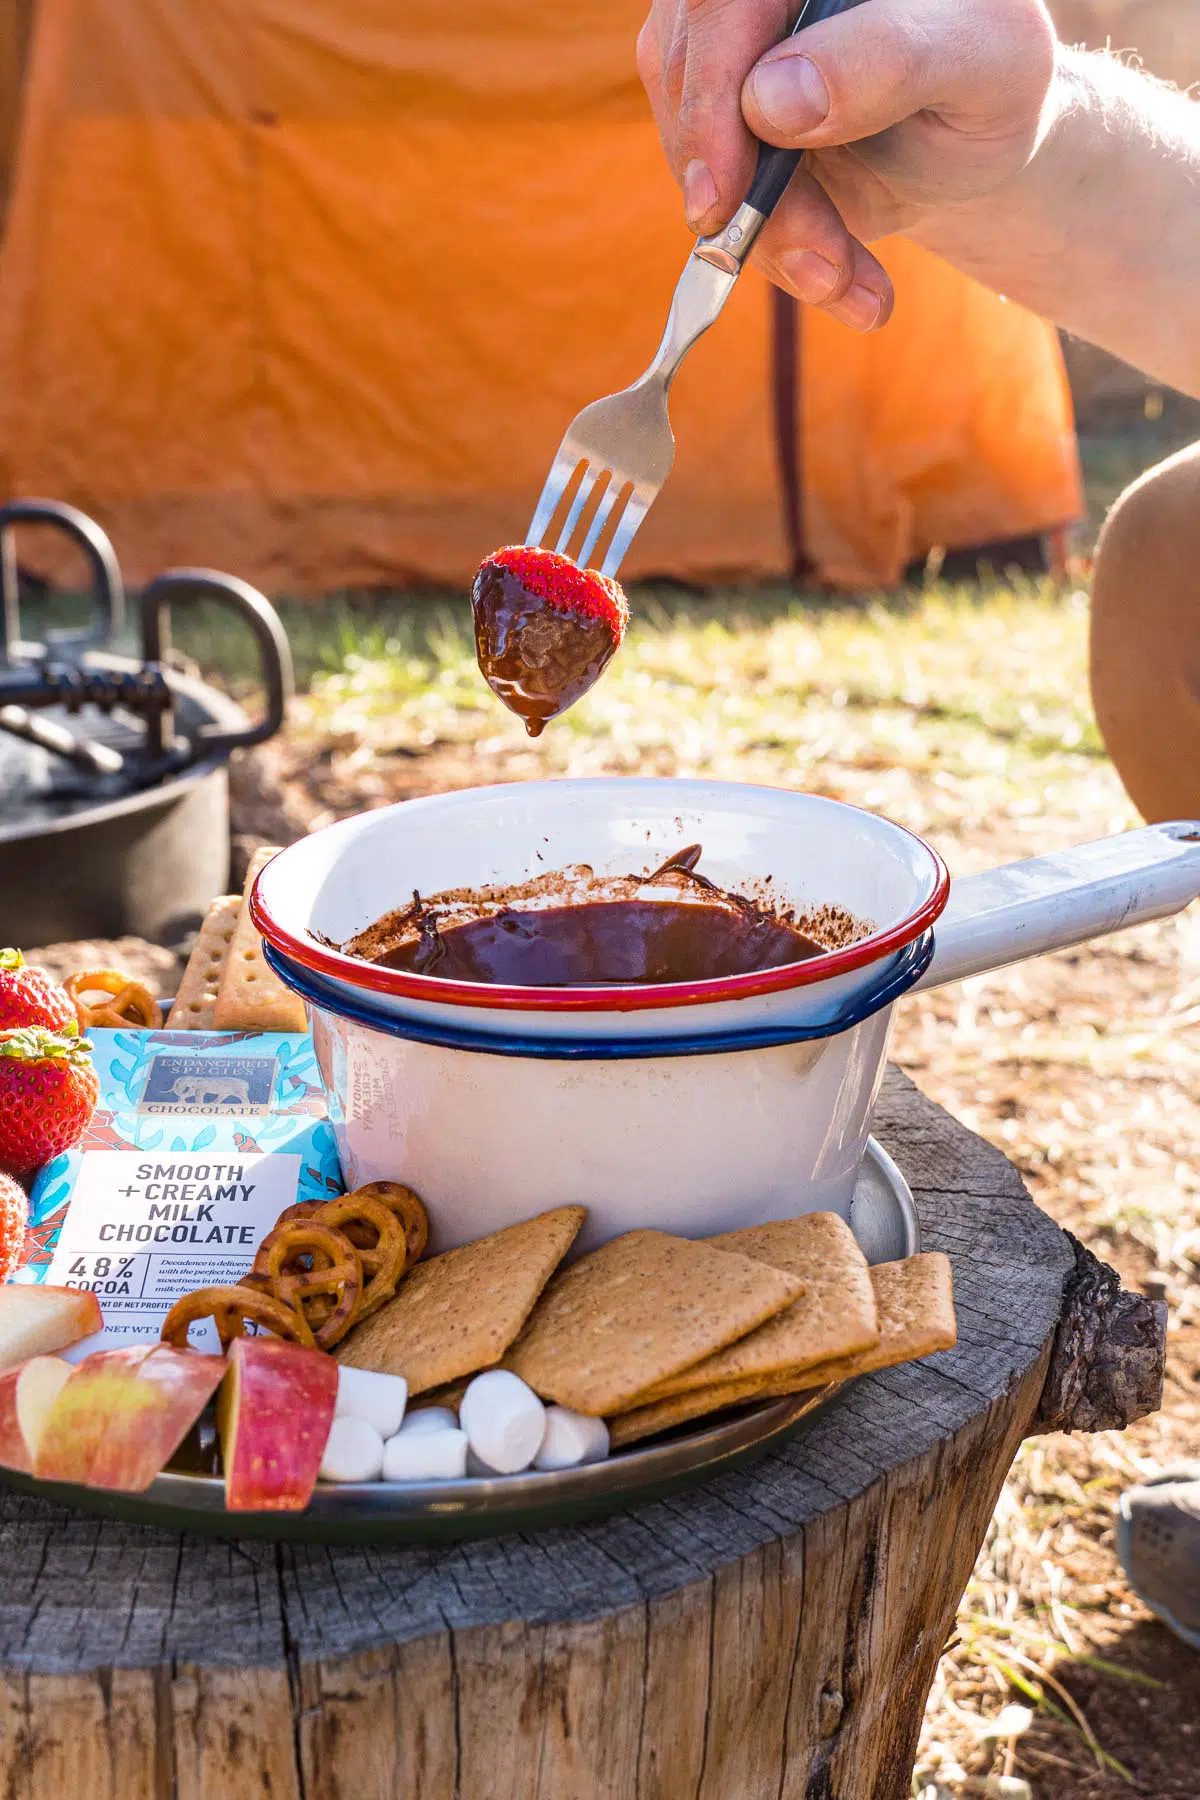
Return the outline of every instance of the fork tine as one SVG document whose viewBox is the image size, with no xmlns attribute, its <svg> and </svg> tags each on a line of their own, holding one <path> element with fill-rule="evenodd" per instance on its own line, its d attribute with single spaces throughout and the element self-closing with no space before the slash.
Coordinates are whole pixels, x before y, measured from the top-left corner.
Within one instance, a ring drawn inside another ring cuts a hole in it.
<svg viewBox="0 0 1200 1800">
<path fill-rule="evenodd" d="M 560 450 L 553 462 L 525 539 L 526 543 L 535 546 L 540 546 L 554 516 L 573 477 L 579 469 L 582 459 L 568 457 Z"/>
<path fill-rule="evenodd" d="M 614 577 L 638 530 L 646 515 L 653 497 L 653 492 L 647 500 L 635 488 L 629 498 L 616 532 L 609 545 L 601 567 L 601 573 L 608 577 Z"/>
<path fill-rule="evenodd" d="M 586 466 L 555 547 L 559 554 L 568 555 L 570 543 L 589 499 L 596 488 L 597 481 L 603 478 L 605 471 L 596 472 L 589 462 Z"/>
<path fill-rule="evenodd" d="M 589 530 L 576 560 L 581 568 L 587 568 L 596 549 L 610 527 L 617 524 L 632 493 L 632 484 L 619 482 L 614 474 L 594 516 Z"/>
</svg>

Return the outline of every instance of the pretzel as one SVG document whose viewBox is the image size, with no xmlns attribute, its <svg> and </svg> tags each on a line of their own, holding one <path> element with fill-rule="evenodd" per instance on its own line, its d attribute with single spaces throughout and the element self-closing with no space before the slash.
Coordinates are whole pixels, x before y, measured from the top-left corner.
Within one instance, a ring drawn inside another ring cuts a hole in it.
<svg viewBox="0 0 1200 1800">
<path fill-rule="evenodd" d="M 407 1247 L 407 1265 L 417 1262 L 423 1254 L 428 1241 L 428 1218 L 423 1203 L 411 1189 L 399 1183 L 387 1181 L 375 1181 L 356 1189 L 346 1198 L 379 1202 L 397 1217 L 404 1228 Z"/>
<path fill-rule="evenodd" d="M 169 1310 L 161 1328 L 161 1340 L 178 1348 L 187 1348 L 189 1327 L 206 1316 L 213 1319 L 224 1352 L 236 1337 L 248 1335 L 246 1325 L 264 1328 L 278 1337 L 314 1348 L 314 1336 L 303 1314 L 269 1293 L 247 1285 L 203 1287 L 179 1298 Z"/>
<path fill-rule="evenodd" d="M 409 1260 L 404 1230 L 397 1216 L 380 1200 L 366 1196 L 365 1191 L 359 1191 L 323 1204 L 315 1217 L 317 1223 L 331 1227 L 347 1238 L 356 1249 L 366 1282 L 363 1289 L 354 1323 L 358 1323 L 379 1309 L 394 1293 Z"/>
<path fill-rule="evenodd" d="M 295 1220 L 274 1228 L 258 1247 L 250 1275 L 269 1279 L 275 1298 L 302 1314 L 318 1349 L 331 1350 L 356 1322 L 363 1289 L 363 1271 L 359 1253 L 343 1233 L 315 1220 Z"/>
<path fill-rule="evenodd" d="M 275 1230 L 286 1224 L 313 1218 L 327 1202 L 322 1200 L 314 1199 L 295 1203 L 282 1211 L 275 1222 Z M 351 1243 L 355 1241 L 351 1236 Z"/>
<path fill-rule="evenodd" d="M 119 970 L 105 969 L 78 972 L 67 978 L 63 985 L 76 1007 L 82 1029 L 134 1027 L 140 1029 L 159 1029 L 163 1023 L 163 1013 L 147 986 Z M 108 995 L 107 1001 L 99 1002 L 85 996 Z"/>
</svg>

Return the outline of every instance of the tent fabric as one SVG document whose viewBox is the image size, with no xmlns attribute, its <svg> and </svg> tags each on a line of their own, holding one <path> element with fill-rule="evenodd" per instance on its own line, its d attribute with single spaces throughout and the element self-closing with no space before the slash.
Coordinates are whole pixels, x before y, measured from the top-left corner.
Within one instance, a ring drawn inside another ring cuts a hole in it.
<svg viewBox="0 0 1200 1800">
<path fill-rule="evenodd" d="M 558 438 L 579 406 L 632 380 L 649 360 L 689 241 L 633 65 L 643 0 L 581 0 L 558 10 L 527 0 L 407 0 L 73 0 L 38 0 L 0 275 L 0 483 L 12 495 L 68 498 L 103 521 L 135 581 L 170 563 L 222 564 L 276 592 L 429 581 L 463 584 L 490 547 L 523 536 Z M 930 547 L 995 540 L 1055 527 L 1078 515 L 1080 490 L 1068 393 L 1055 333 L 904 241 L 881 246 L 900 294 L 892 326 L 865 340 L 808 311 L 802 317 L 798 407 L 805 552 L 822 578 L 849 586 L 889 582 Z M 750 272 L 718 325 L 689 357 L 672 397 L 678 462 L 622 573 L 694 579 L 787 574 L 793 559 L 782 473 L 771 295 Z"/>
</svg>

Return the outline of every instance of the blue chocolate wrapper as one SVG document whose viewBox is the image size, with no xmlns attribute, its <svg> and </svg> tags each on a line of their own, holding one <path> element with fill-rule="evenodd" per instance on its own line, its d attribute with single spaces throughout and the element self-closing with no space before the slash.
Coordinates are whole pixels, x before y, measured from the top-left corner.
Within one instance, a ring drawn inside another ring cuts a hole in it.
<svg viewBox="0 0 1200 1800">
<path fill-rule="evenodd" d="M 97 1109 L 81 1145 L 49 1162 L 35 1180 L 22 1264 L 14 1279 L 34 1282 L 46 1280 L 85 1158 L 96 1152 L 144 1152 L 160 1158 L 200 1154 L 211 1161 L 213 1179 L 175 1185 L 190 1198 L 173 1206 L 178 1220 L 189 1221 L 197 1210 L 195 1196 L 217 1191 L 220 1180 L 245 1168 L 244 1158 L 279 1154 L 291 1201 L 325 1199 L 344 1190 L 333 1130 L 327 1119 L 325 1093 L 310 1036 L 276 1033 L 163 1031 L 100 1030 L 89 1033 L 101 1089 Z M 128 1165 L 153 1177 L 160 1164 L 152 1160 Z M 207 1163 L 184 1163 L 185 1176 L 206 1172 Z M 253 1247 L 239 1254 L 248 1268 Z"/>
</svg>

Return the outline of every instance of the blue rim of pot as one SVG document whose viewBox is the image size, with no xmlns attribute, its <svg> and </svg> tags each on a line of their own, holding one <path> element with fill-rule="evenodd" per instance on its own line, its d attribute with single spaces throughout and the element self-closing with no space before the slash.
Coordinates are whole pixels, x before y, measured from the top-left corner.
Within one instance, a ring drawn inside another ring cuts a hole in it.
<svg viewBox="0 0 1200 1800">
<path fill-rule="evenodd" d="M 910 990 L 929 967 L 934 953 L 934 933 L 931 929 L 901 950 L 882 973 L 839 1002 L 826 1017 L 804 1023 L 778 1024 L 735 1031 L 682 1034 L 659 1038 L 618 1038 L 607 1036 L 564 1038 L 487 1032 L 416 1019 L 377 1008 L 368 1001 L 347 998 L 343 990 L 287 958 L 267 941 L 263 946 L 267 962 L 279 977 L 311 1006 L 388 1035 L 449 1049 L 482 1054 L 566 1061 L 623 1060 L 720 1054 L 818 1040 L 837 1035 L 866 1021 Z"/>
</svg>

